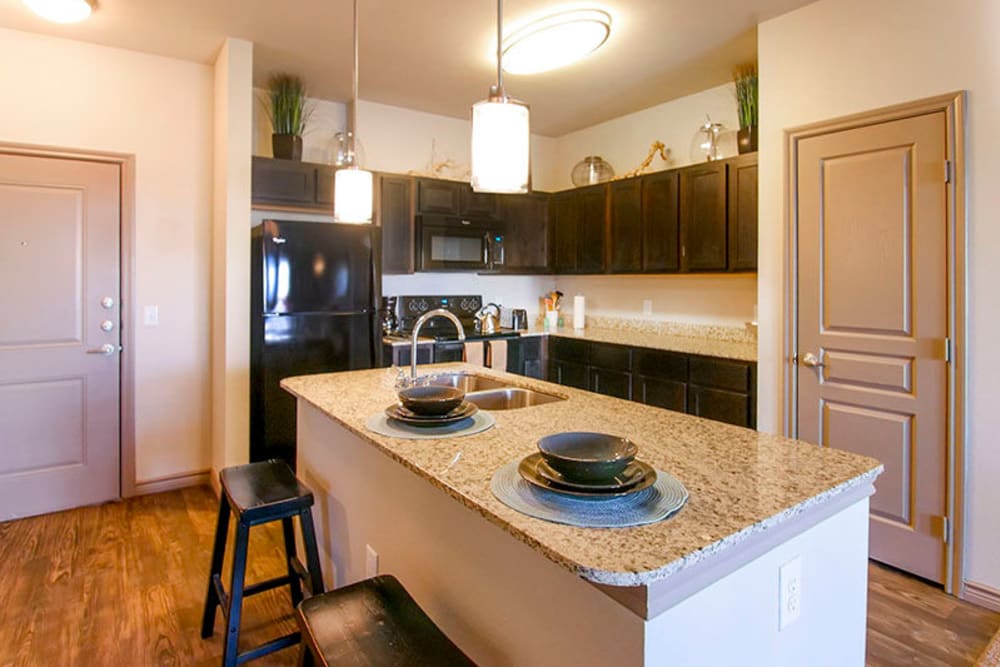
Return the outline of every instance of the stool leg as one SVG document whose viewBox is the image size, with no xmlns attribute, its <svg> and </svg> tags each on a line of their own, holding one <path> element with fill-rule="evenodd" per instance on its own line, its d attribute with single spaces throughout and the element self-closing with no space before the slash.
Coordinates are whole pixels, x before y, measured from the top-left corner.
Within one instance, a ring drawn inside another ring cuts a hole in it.
<svg viewBox="0 0 1000 667">
<path fill-rule="evenodd" d="M 238 641 L 248 548 L 249 532 L 249 526 L 240 520 L 237 525 L 236 537 L 229 592 L 230 601 L 223 655 L 223 667 L 236 667 L 238 657 Z"/>
<path fill-rule="evenodd" d="M 215 576 L 221 576 L 229 523 L 230 510 L 224 495 L 220 500 L 215 537 L 208 579 L 208 584 L 203 615 L 202 629 L 201 634 L 202 638 L 210 638 L 214 632 L 215 613 L 220 603 L 214 580 Z"/>
<path fill-rule="evenodd" d="M 301 584 L 298 574 L 292 564 L 297 554 L 292 517 L 287 517 L 282 519 L 282 525 L 286 558 L 286 563 L 288 575 L 290 579 L 290 588 L 292 603 L 293 606 L 297 606 L 303 599 Z"/>
<path fill-rule="evenodd" d="M 324 592 L 324 586 L 321 567 L 319 559 L 311 509 L 307 508 L 300 512 L 299 518 L 307 560 L 307 567 L 310 578 L 310 595 L 317 595 Z"/>
</svg>

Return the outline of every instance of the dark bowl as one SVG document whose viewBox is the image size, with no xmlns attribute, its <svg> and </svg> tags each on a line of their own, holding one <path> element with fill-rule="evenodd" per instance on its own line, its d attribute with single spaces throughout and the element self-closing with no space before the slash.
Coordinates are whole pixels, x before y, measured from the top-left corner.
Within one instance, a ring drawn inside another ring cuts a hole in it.
<svg viewBox="0 0 1000 667">
<path fill-rule="evenodd" d="M 623 471 L 635 458 L 638 449 L 636 445 L 624 437 L 592 432 L 564 432 L 544 436 L 538 443 L 538 447 L 546 463 L 554 470 L 564 476 L 567 480 L 583 483 L 607 482 Z"/>
<path fill-rule="evenodd" d="M 436 416 L 446 414 L 459 406 L 462 402 L 465 395 L 462 390 L 454 387 L 436 386 L 416 386 L 398 391 L 399 402 L 407 409 L 419 415 Z"/>
</svg>

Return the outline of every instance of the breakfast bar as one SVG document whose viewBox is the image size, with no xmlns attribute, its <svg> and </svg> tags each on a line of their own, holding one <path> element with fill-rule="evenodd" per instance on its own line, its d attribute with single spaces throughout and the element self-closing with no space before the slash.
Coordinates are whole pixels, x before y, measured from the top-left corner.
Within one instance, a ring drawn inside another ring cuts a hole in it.
<svg viewBox="0 0 1000 667">
<path fill-rule="evenodd" d="M 316 494 L 315 523 L 327 585 L 342 586 L 381 572 L 395 575 L 444 632 L 479 665 L 864 665 L 865 653 L 868 525 L 868 499 L 882 467 L 873 459 L 483 368 L 450 363 L 424 372 L 471 374 L 550 398 L 528 407 L 484 410 L 496 423 L 489 429 L 463 437 L 406 439 L 374 433 L 370 421 L 396 402 L 394 371 L 381 369 L 288 378 L 281 385 L 298 398 L 298 475 Z M 678 513 L 658 522 L 624 528 L 583 528 L 530 517 L 499 501 L 490 484 L 499 469 L 536 452 L 539 438 L 562 431 L 591 431 L 625 436 L 638 446 L 638 459 L 677 479 L 690 495 Z"/>
</svg>

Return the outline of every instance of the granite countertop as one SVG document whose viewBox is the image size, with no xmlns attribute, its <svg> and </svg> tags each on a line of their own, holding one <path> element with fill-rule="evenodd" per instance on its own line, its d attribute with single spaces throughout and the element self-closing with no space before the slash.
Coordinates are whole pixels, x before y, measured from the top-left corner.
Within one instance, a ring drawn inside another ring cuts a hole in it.
<svg viewBox="0 0 1000 667">
<path fill-rule="evenodd" d="M 496 427 L 477 435 L 440 440 L 402 440 L 374 434 L 365 428 L 366 419 L 395 401 L 394 374 L 382 369 L 296 377 L 281 381 L 284 388 L 321 411 L 383 452 L 554 562 L 592 582 L 617 586 L 641 586 L 664 580 L 705 559 L 734 549 L 745 539 L 789 521 L 807 509 L 864 484 L 871 484 L 883 468 L 877 460 L 690 416 L 466 364 L 445 364 L 421 368 L 426 372 L 461 370 L 503 379 L 510 384 L 565 396 L 568 400 L 521 409 L 494 412 Z M 689 502 L 675 517 L 654 524 L 622 529 L 589 529 L 556 524 L 524 515 L 499 502 L 490 492 L 491 475 L 504 464 L 534 452 L 541 435 L 568 430 L 589 430 L 626 435 L 638 445 L 640 459 L 675 476 L 689 489 Z"/>
<path fill-rule="evenodd" d="M 728 340 L 708 335 L 703 336 L 681 335 L 637 329 L 589 326 L 581 330 L 563 327 L 553 330 L 534 325 L 527 330 L 520 332 L 522 336 L 541 335 L 550 335 L 606 343 L 616 344 L 745 361 L 757 361 L 757 349 L 756 340 Z"/>
</svg>

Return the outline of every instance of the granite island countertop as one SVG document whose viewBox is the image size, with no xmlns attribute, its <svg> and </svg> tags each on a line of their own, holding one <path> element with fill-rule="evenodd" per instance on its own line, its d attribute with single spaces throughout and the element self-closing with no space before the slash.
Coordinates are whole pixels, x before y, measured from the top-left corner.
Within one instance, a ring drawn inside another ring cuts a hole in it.
<svg viewBox="0 0 1000 667">
<path fill-rule="evenodd" d="M 493 411 L 496 427 L 476 435 L 449 439 L 401 440 L 368 432 L 365 421 L 395 401 L 392 375 L 381 369 L 286 378 L 281 386 L 407 468 L 557 564 L 594 583 L 616 586 L 642 586 L 665 580 L 704 560 L 727 555 L 744 541 L 789 522 L 806 511 L 873 482 L 883 467 L 874 459 L 570 388 L 465 364 L 444 364 L 421 368 L 426 372 L 464 371 L 502 379 L 509 384 L 560 395 L 568 400 L 514 410 Z M 673 475 L 685 485 L 690 495 L 687 505 L 675 516 L 654 524 L 621 529 L 589 529 L 557 524 L 523 515 L 498 501 L 490 492 L 490 479 L 500 466 L 536 451 L 536 441 L 545 434 L 569 430 L 589 430 L 626 435 L 638 445 L 640 459 Z"/>
</svg>

